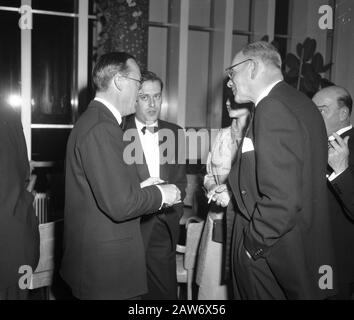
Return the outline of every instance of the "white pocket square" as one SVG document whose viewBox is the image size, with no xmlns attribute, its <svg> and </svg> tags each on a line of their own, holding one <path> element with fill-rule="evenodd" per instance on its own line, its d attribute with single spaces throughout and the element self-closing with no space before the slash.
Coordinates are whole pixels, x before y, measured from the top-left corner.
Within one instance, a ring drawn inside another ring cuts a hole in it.
<svg viewBox="0 0 354 320">
<path fill-rule="evenodd" d="M 246 137 L 245 137 L 243 141 L 242 148 L 242 153 L 243 153 L 247 152 L 252 151 L 254 150 L 254 146 L 251 139 Z"/>
</svg>

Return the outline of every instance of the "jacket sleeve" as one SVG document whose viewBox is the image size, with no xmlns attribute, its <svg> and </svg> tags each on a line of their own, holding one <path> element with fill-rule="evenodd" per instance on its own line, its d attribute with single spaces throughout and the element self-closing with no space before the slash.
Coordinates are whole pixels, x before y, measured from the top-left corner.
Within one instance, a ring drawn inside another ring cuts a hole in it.
<svg viewBox="0 0 354 320">
<path fill-rule="evenodd" d="M 344 210 L 349 217 L 354 220 L 354 196 L 353 198 L 354 192 L 354 137 L 352 136 L 349 140 L 348 144 L 350 153 L 349 158 L 349 166 L 346 170 L 333 180 L 331 182 L 332 187 L 334 188 L 335 192 L 339 199 Z"/>
<path fill-rule="evenodd" d="M 84 171 L 98 205 L 103 212 L 112 219 L 119 222 L 131 219 L 143 215 L 152 213 L 158 210 L 161 204 L 162 198 L 161 192 L 156 186 L 152 186 L 141 189 L 138 180 L 137 176 L 132 177 L 123 155 L 125 146 L 120 129 L 113 125 L 100 124 L 92 128 L 78 147 L 76 151 L 81 160 Z"/>
<path fill-rule="evenodd" d="M 302 152 L 302 141 L 300 127 L 295 116 L 277 100 L 268 98 L 261 105 L 257 107 L 254 125 L 257 179 L 257 186 L 260 196 L 253 213 L 253 217 L 245 233 L 244 246 L 255 259 L 265 254 L 279 239 L 293 228 L 295 224 L 295 215 L 301 208 Z"/>
</svg>

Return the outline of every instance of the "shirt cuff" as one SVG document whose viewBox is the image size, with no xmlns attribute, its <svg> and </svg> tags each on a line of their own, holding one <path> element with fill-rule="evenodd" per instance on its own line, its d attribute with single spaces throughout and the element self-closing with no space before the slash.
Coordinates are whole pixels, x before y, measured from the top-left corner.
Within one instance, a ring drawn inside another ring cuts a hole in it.
<svg viewBox="0 0 354 320">
<path fill-rule="evenodd" d="M 165 196 L 162 188 L 158 185 L 156 185 L 160 191 L 162 196 L 162 200 L 159 210 L 161 210 L 161 207 L 162 209 L 164 202 L 165 204 Z"/>
<path fill-rule="evenodd" d="M 346 170 L 342 170 L 342 171 L 336 174 L 334 171 L 328 178 L 329 181 L 331 182 Z"/>
</svg>

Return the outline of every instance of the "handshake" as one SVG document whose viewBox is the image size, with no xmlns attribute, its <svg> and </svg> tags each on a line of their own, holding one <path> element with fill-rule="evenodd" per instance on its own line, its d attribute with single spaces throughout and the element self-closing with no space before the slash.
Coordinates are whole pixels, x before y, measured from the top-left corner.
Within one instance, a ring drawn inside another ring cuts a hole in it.
<svg viewBox="0 0 354 320">
<path fill-rule="evenodd" d="M 163 204 L 168 207 L 176 204 L 181 202 L 181 193 L 177 186 L 173 184 L 166 184 L 166 182 L 158 178 L 154 177 L 150 177 L 144 181 L 140 184 L 141 188 L 142 188 L 153 185 L 158 185 L 158 186 L 161 191 L 163 199 Z"/>
</svg>

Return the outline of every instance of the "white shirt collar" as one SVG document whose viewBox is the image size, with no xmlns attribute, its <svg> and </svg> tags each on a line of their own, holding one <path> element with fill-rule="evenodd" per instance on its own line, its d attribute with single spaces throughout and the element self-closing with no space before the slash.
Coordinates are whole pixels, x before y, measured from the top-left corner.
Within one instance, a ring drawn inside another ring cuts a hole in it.
<svg viewBox="0 0 354 320">
<path fill-rule="evenodd" d="M 283 80 L 278 80 L 274 82 L 270 85 L 264 90 L 263 91 L 257 99 L 255 105 L 256 107 L 260 101 L 268 95 L 275 85 L 282 81 Z"/>
<path fill-rule="evenodd" d="M 138 130 L 140 130 L 144 127 L 146 126 L 151 127 L 156 127 L 158 126 L 158 122 L 156 121 L 153 123 L 149 125 L 147 125 L 143 123 L 140 121 L 135 117 L 134 119 L 135 119 L 136 126 Z"/>
<path fill-rule="evenodd" d="M 336 132 L 339 135 L 341 135 L 347 131 L 351 129 L 352 129 L 352 125 L 349 125 L 349 126 L 341 128 L 341 129 Z M 328 137 L 328 140 L 331 141 L 335 140 L 335 139 L 333 135 L 332 135 Z"/>
<path fill-rule="evenodd" d="M 103 98 L 95 97 L 94 100 L 99 102 L 106 106 L 106 107 L 110 110 L 120 126 L 121 122 L 122 124 L 122 117 L 119 111 L 110 103 L 104 99 Z"/>
</svg>

